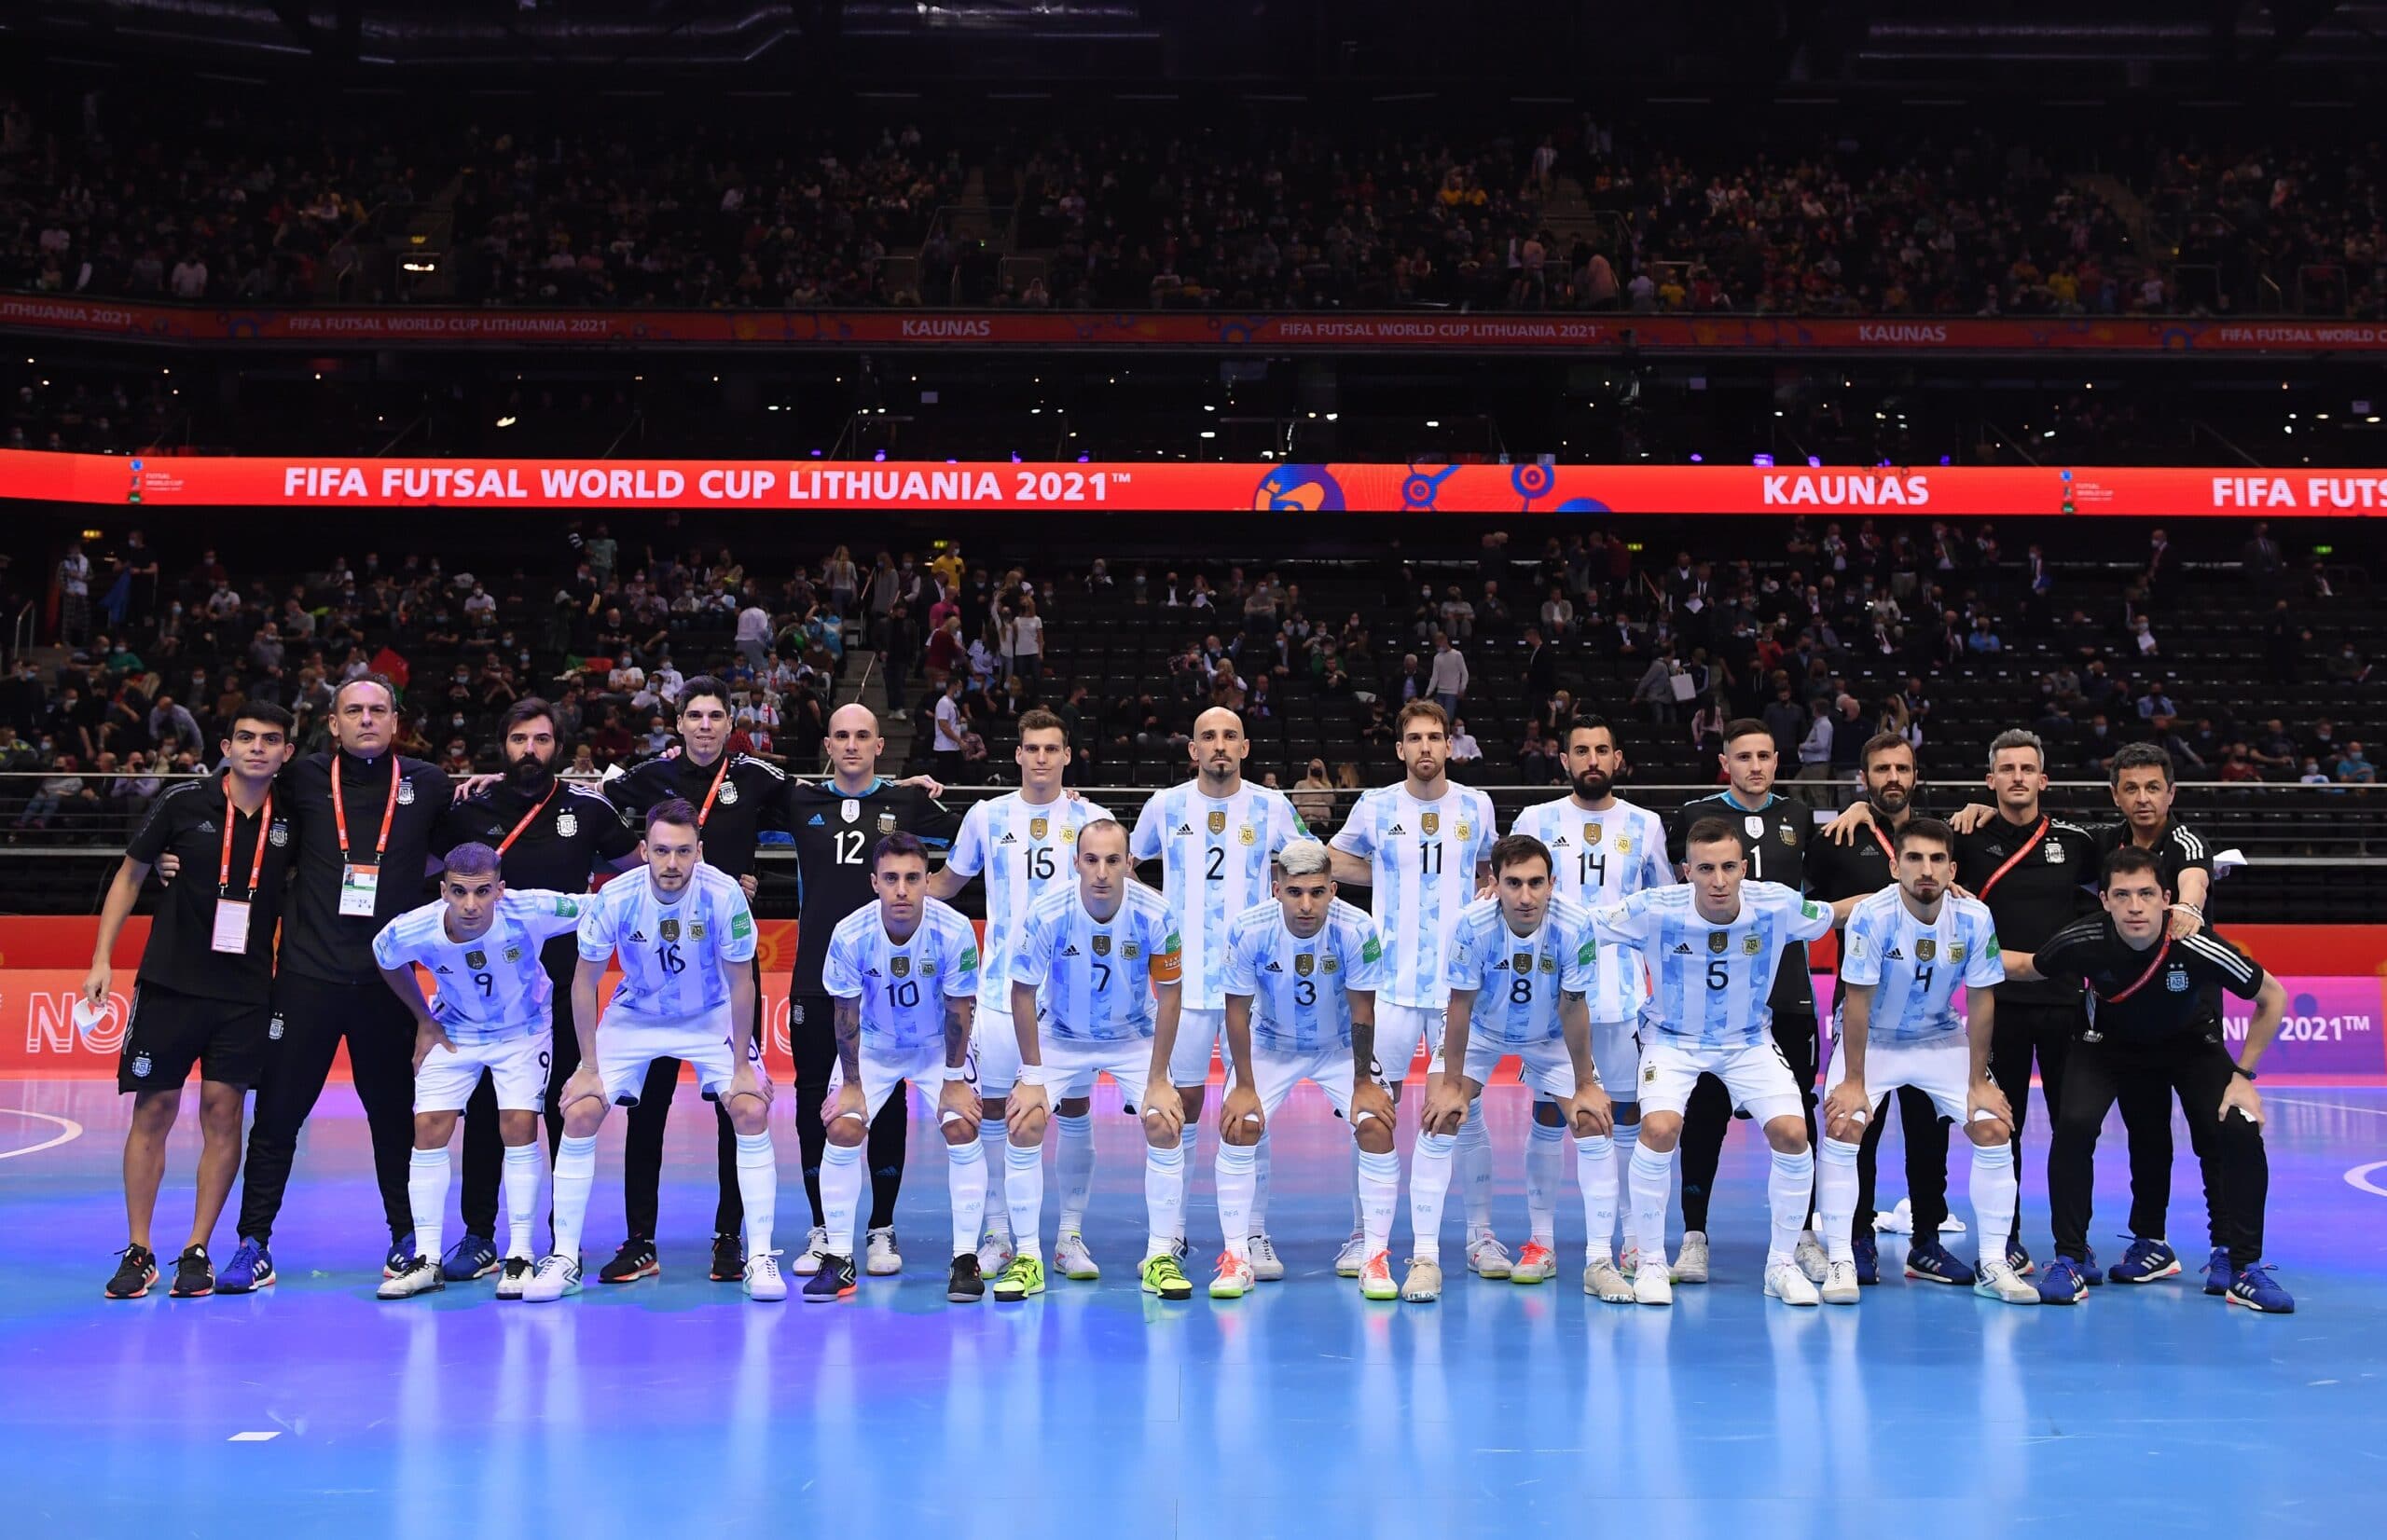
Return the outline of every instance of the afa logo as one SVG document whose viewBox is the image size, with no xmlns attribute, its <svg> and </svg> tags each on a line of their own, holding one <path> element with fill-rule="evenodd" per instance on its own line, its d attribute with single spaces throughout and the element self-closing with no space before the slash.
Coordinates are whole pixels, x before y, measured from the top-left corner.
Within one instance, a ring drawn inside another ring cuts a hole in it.
<svg viewBox="0 0 2387 1540">
<path fill-rule="evenodd" d="M 1254 495 L 1254 511 L 1276 512 L 1340 512 L 1347 510 L 1344 491 L 1327 466 L 1320 464 L 1290 464 L 1273 468 L 1260 480 Z"/>
</svg>

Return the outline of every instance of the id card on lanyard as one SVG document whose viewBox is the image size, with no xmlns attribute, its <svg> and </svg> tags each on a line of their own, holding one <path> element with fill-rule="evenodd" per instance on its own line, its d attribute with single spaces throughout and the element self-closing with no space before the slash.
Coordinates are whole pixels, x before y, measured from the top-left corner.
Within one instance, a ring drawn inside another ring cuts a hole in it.
<svg viewBox="0 0 2387 1540">
<path fill-rule="evenodd" d="M 238 810 L 232 799 L 228 777 L 226 791 L 226 806 L 219 869 L 219 894 L 214 915 L 210 946 L 214 953 L 244 956 L 248 950 L 252 907 L 260 882 L 264 852 L 271 825 L 272 796 L 269 788 L 259 813 L 252 866 L 242 898 L 235 900 L 230 897 L 231 858 Z"/>
<path fill-rule="evenodd" d="M 357 860 L 352 851 L 346 823 L 338 755 L 331 767 L 331 785 L 336 824 L 343 862 L 338 914 L 342 917 L 373 917 L 376 912 L 379 869 L 393 826 L 401 776 L 395 753 L 391 754 L 391 783 L 379 829 L 369 863 Z"/>
</svg>

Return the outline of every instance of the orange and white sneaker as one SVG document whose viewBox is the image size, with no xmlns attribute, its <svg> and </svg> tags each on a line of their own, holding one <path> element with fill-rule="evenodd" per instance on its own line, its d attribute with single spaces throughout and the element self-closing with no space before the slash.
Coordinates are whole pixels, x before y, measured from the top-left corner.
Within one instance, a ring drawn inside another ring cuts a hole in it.
<svg viewBox="0 0 2387 1540">
<path fill-rule="evenodd" d="M 1555 1258 L 1552 1247 L 1530 1240 L 1520 1251 L 1511 1267 L 1510 1281 L 1517 1285 L 1537 1285 L 1550 1280 L 1555 1273 Z"/>
<path fill-rule="evenodd" d="M 1362 1297 L 1370 1300 L 1391 1301 L 1400 1299 L 1400 1289 L 1390 1272 L 1388 1251 L 1378 1251 L 1365 1261 L 1359 1273 Z"/>
<path fill-rule="evenodd" d="M 1240 1299 L 1257 1286 L 1257 1277 L 1249 1258 L 1222 1252 L 1218 1259 L 1216 1273 L 1208 1287 L 1209 1296 L 1214 1299 Z"/>
</svg>

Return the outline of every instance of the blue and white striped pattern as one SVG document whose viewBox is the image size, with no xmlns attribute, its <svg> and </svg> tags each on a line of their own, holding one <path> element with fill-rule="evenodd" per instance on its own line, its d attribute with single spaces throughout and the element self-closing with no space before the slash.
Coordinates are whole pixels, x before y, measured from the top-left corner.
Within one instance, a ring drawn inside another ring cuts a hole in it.
<svg viewBox="0 0 2387 1540">
<path fill-rule="evenodd" d="M 1832 928 L 1831 910 L 1780 884 L 1748 881 L 1741 885 L 1739 913 L 1727 924 L 1711 923 L 1698 914 L 1691 887 L 1678 885 L 1645 890 L 1594 913 L 1595 935 L 1602 945 L 1635 950 L 1653 973 L 1653 996 L 1641 1019 L 1645 1028 L 1701 1048 L 1752 1046 L 1766 1039 L 1772 1020 L 1767 999 L 1782 952 L 1795 943 L 1819 939 Z"/>
<path fill-rule="evenodd" d="M 1173 786 L 1145 803 L 1133 832 L 1130 847 L 1133 859 L 1163 861 L 1163 894 L 1181 923 L 1184 946 L 1184 1003 L 1187 1009 L 1218 1010 L 1223 1005 L 1228 927 L 1245 909 L 1271 895 L 1270 862 L 1284 845 L 1307 833 L 1288 798 L 1279 791 L 1246 782 L 1234 797 L 1221 800 L 1203 795 L 1198 780 Z"/>
<path fill-rule="evenodd" d="M 665 903 L 655 892 L 651 874 L 633 870 L 584 902 L 578 935 L 578 954 L 585 962 L 617 957 L 624 977 L 608 1008 L 653 1023 L 695 1023 L 729 1004 L 729 964 L 745 965 L 755 956 L 757 941 L 754 923 L 739 883 L 712 866 L 700 863 L 676 902 Z"/>
<path fill-rule="evenodd" d="M 1050 804 L 1031 804 L 1018 791 L 971 806 L 946 861 L 946 869 L 965 877 L 985 873 L 986 922 L 981 983 L 991 1009 L 1008 1011 L 1009 954 L 1033 903 L 1057 886 L 1073 887 L 1078 880 L 1074 866 L 1078 833 L 1088 823 L 1112 817 L 1101 804 L 1063 796 Z"/>
<path fill-rule="evenodd" d="M 1497 835 L 1491 801 L 1482 791 L 1452 783 L 1441 798 L 1422 802 L 1411 796 L 1404 784 L 1367 791 L 1332 843 L 1335 848 L 1371 862 L 1373 914 L 1387 953 L 1388 967 L 1379 997 L 1410 1008 L 1441 1009 L 1448 1000 L 1446 970 L 1449 941 L 1459 916 L 1476 890 L 1478 866 L 1486 861 Z"/>
<path fill-rule="evenodd" d="M 835 928 L 822 967 L 823 992 L 842 999 L 860 999 L 862 1038 L 892 1055 L 916 1050 L 943 1038 L 946 997 L 974 997 L 979 988 L 980 969 L 977 938 L 969 921 L 947 904 L 930 898 L 912 934 L 900 943 L 888 937 L 880 903 L 873 902 L 849 915 Z"/>
<path fill-rule="evenodd" d="M 378 933 L 372 945 L 377 967 L 393 969 L 418 964 L 431 972 L 436 984 L 432 1011 L 450 1041 L 460 1046 L 498 1042 L 546 1032 L 552 1025 L 552 985 L 540 958 L 542 944 L 551 938 L 574 930 L 588 898 L 527 887 L 504 892 L 499 900 L 488 931 L 467 942 L 455 942 L 446 933 L 446 901 L 427 903 L 394 918 Z"/>
<path fill-rule="evenodd" d="M 1525 809 L 1510 832 L 1538 838 L 1552 850 L 1553 893 L 1589 910 L 1613 904 L 1635 892 L 1675 882 L 1663 821 L 1656 813 L 1619 799 L 1608 809 L 1587 812 L 1567 797 Z M 1649 994 L 1648 973 L 1635 952 L 1613 947 L 1600 949 L 1594 986 L 1587 994 L 1591 1019 L 1605 1024 L 1636 1019 Z"/>
<path fill-rule="evenodd" d="M 1271 899 L 1247 908 L 1230 926 L 1224 992 L 1252 999 L 1251 1029 L 1255 1044 L 1289 1053 L 1311 1053 L 1331 1046 L 1349 1047 L 1352 1040 L 1348 992 L 1376 990 L 1384 969 L 1385 952 L 1371 917 L 1349 903 L 1334 900 L 1320 930 L 1307 941 L 1294 936 L 1285 924 L 1282 904 Z"/>
<path fill-rule="evenodd" d="M 1843 933 L 1842 983 L 1873 987 L 1868 1024 L 1868 1041 L 1912 1043 L 1938 1040 L 1962 1032 L 1962 1024 L 1952 998 L 1959 983 L 1969 989 L 1991 987 L 2004 982 L 2004 969 L 1992 916 L 1984 902 L 1950 892 L 1939 901 L 1938 916 L 1927 924 L 1911 914 L 1898 887 L 1892 885 L 1860 901 L 1851 913 Z"/>
<path fill-rule="evenodd" d="M 1508 924 L 1497 898 L 1475 901 L 1463 913 L 1453 938 L 1445 981 L 1452 989 L 1475 992 L 1469 1021 L 1470 1047 L 1480 1042 L 1518 1049 L 1556 1040 L 1563 1035 L 1558 1008 L 1561 990 L 1587 994 L 1596 976 L 1597 946 L 1590 911 L 1563 899 L 1552 898 L 1535 933 L 1518 937 Z"/>
<path fill-rule="evenodd" d="M 1011 959 L 1013 981 L 1037 986 L 1041 1026 L 1048 1038 L 1111 1043 L 1152 1037 L 1156 1024 L 1152 982 L 1156 968 L 1164 982 L 1175 982 L 1181 969 L 1181 945 L 1166 900 L 1147 887 L 1130 881 L 1119 909 L 1108 922 L 1092 916 L 1076 887 L 1053 891 L 1034 904 Z"/>
</svg>

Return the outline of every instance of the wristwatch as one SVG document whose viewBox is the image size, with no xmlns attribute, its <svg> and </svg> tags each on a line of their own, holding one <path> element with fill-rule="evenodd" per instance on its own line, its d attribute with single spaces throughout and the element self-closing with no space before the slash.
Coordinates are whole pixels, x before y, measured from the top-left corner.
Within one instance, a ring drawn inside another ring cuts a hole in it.
<svg viewBox="0 0 2387 1540">
<path fill-rule="evenodd" d="M 2255 1071 L 2233 1062 L 2232 1066 L 2233 1074 L 2243 1078 L 2252 1082 L 2259 1079 Z"/>
</svg>

